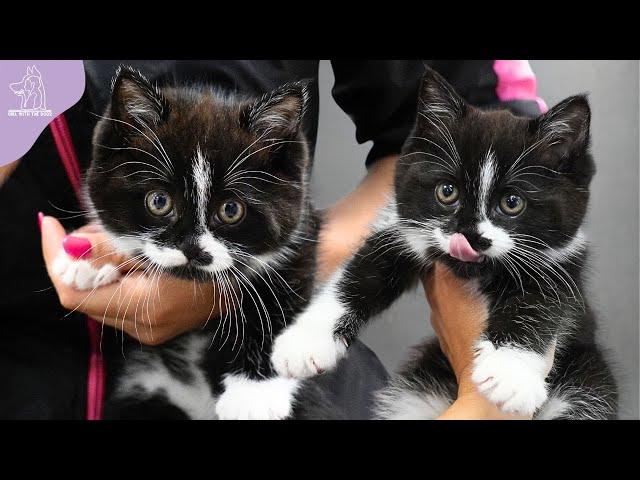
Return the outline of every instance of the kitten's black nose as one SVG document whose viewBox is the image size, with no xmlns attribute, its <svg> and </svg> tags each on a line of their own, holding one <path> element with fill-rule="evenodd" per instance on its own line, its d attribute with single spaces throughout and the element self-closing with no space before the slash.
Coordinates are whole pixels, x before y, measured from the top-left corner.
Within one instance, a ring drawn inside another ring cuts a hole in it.
<svg viewBox="0 0 640 480">
<path fill-rule="evenodd" d="M 181 245 L 181 249 L 183 253 L 191 264 L 199 266 L 205 266 L 210 264 L 213 260 L 212 256 L 203 250 L 199 246 L 192 242 L 186 241 Z"/>
<path fill-rule="evenodd" d="M 478 252 L 484 251 L 490 248 L 492 244 L 491 240 L 484 237 L 478 233 L 473 231 L 463 231 L 462 233 L 467 239 L 472 248 Z"/>
</svg>

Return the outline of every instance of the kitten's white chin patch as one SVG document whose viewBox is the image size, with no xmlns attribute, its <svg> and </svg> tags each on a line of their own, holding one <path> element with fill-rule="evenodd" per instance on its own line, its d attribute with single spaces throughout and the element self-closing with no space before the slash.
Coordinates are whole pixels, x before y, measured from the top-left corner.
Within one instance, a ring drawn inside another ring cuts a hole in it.
<svg viewBox="0 0 640 480">
<path fill-rule="evenodd" d="M 143 250 L 143 253 L 155 264 L 165 267 L 174 267 L 186 265 L 188 260 L 181 250 L 163 246 L 159 247 L 152 243 L 145 243 Z"/>
</svg>

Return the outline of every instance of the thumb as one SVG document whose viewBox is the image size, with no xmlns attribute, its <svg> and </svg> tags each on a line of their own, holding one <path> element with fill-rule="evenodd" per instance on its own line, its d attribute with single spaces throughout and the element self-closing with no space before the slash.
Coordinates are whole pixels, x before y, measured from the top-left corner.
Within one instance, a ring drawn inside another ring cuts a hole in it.
<svg viewBox="0 0 640 480">
<path fill-rule="evenodd" d="M 44 259 L 48 268 L 52 263 L 61 248 L 62 240 L 66 234 L 64 228 L 56 218 L 48 216 L 44 216 L 41 220 L 41 242 Z"/>
<path fill-rule="evenodd" d="M 92 229 L 89 227 L 83 227 L 62 238 L 62 246 L 67 255 L 76 258 L 80 258 L 90 261 L 93 266 L 98 268 L 106 264 L 110 264 L 115 266 L 123 272 L 125 272 L 132 268 L 134 262 L 130 261 L 128 256 L 122 253 L 117 251 L 111 243 L 109 237 L 101 230 Z"/>
<path fill-rule="evenodd" d="M 131 266 L 127 256 L 114 250 L 107 235 L 101 230 L 93 226 L 85 226 L 67 235 L 58 220 L 53 217 L 43 217 L 42 226 L 43 246 L 46 241 L 48 251 L 44 259 L 48 263 L 54 259 L 62 247 L 67 255 L 73 258 L 81 258 L 90 262 L 96 269 L 106 264 L 111 264 L 126 272 Z"/>
</svg>

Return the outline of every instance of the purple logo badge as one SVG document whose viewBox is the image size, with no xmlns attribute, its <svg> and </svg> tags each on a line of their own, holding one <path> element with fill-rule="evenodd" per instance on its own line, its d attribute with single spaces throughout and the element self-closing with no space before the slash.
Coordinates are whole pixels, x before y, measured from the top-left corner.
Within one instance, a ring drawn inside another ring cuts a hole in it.
<svg viewBox="0 0 640 480">
<path fill-rule="evenodd" d="M 25 60 L 23 61 L 0 61 L 0 166 L 20 158 L 32 147 L 38 137 L 51 120 L 75 104 L 82 96 L 85 85 L 85 75 L 82 61 L 77 60 L 67 61 L 45 60 Z"/>
<path fill-rule="evenodd" d="M 51 110 L 46 110 L 46 93 L 43 79 L 40 72 L 34 64 L 32 67 L 27 67 L 26 73 L 19 82 L 9 84 L 9 88 L 14 92 L 13 93 L 20 98 L 20 108 L 7 111 L 9 116 L 51 116 Z"/>
</svg>

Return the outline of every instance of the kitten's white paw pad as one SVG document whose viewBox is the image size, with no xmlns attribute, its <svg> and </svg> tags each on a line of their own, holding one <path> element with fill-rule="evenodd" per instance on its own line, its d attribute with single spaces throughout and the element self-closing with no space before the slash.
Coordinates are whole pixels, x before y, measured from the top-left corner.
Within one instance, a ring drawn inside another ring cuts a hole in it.
<svg viewBox="0 0 640 480">
<path fill-rule="evenodd" d="M 118 269 L 112 264 L 106 264 L 98 269 L 94 268 L 89 261 L 80 259 L 79 260 L 73 259 L 62 251 L 54 260 L 52 267 L 53 273 L 59 276 L 64 284 L 69 286 L 77 290 L 89 290 L 112 283 L 118 280 L 120 276 Z"/>
<path fill-rule="evenodd" d="M 271 360 L 276 371 L 280 375 L 285 377 L 304 378 L 319 374 L 325 371 L 332 369 L 345 354 L 347 349 L 343 340 L 335 338 L 332 332 L 325 328 L 315 328 L 311 326 L 294 324 L 277 337 L 274 343 Z"/>
<path fill-rule="evenodd" d="M 279 420 L 288 418 L 292 413 L 292 408 L 295 392 L 299 382 L 293 379 L 277 378 L 259 381 L 250 380 L 240 376 L 231 376 L 224 379 L 225 391 L 218 399 L 216 405 L 216 414 L 219 420 Z"/>
<path fill-rule="evenodd" d="M 548 358 L 524 349 L 505 346 L 496 348 L 490 341 L 482 341 L 477 344 L 472 379 L 480 392 L 506 412 L 530 416 L 547 400 L 547 388 L 545 379 L 549 370 Z"/>
</svg>

